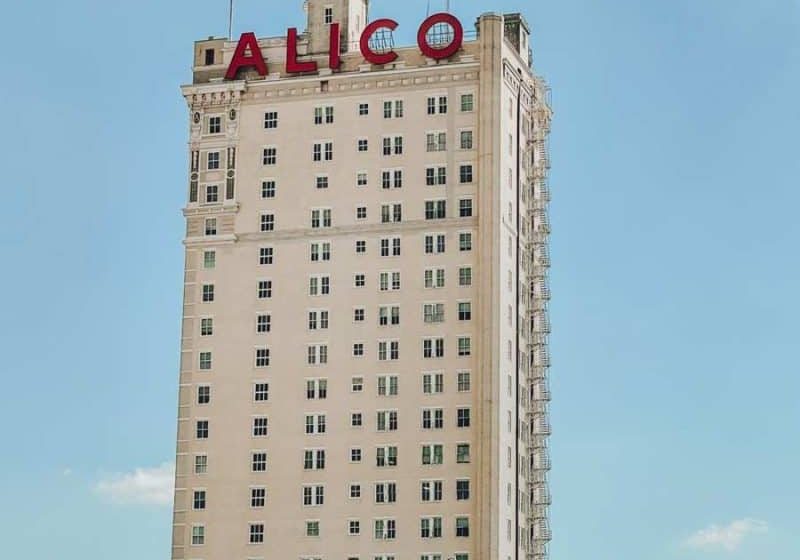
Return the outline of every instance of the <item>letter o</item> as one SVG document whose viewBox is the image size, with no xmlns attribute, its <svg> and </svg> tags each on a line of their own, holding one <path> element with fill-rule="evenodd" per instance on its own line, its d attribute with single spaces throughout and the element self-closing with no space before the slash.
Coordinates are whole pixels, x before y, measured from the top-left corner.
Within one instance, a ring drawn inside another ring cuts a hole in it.
<svg viewBox="0 0 800 560">
<path fill-rule="evenodd" d="M 418 31 L 417 40 L 420 51 L 426 56 L 438 60 L 448 58 L 458 52 L 462 46 L 463 42 L 463 28 L 459 20 L 453 15 L 446 13 L 437 13 L 427 18 L 421 25 Z M 450 25 L 453 29 L 454 34 L 453 41 L 447 45 L 440 48 L 432 47 L 427 40 L 427 34 L 433 26 L 440 23 L 445 23 Z"/>
<path fill-rule="evenodd" d="M 369 41 L 376 31 L 382 28 L 386 28 L 392 31 L 396 29 L 399 24 L 391 19 L 385 18 L 376 20 L 366 26 L 360 38 L 360 50 L 365 60 L 373 64 L 381 65 L 390 63 L 397 59 L 398 55 L 393 50 L 385 53 L 377 53 L 370 48 Z"/>
</svg>

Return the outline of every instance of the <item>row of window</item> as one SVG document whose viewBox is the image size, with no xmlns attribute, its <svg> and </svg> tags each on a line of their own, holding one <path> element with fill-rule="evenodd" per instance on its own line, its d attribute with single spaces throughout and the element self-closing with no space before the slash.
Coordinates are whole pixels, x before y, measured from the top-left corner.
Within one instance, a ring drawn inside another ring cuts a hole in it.
<svg viewBox="0 0 800 560">
<path fill-rule="evenodd" d="M 422 338 L 422 357 L 428 359 L 445 358 L 445 339 L 441 337 Z M 377 344 L 377 361 L 395 361 L 400 359 L 400 340 L 379 340 Z M 328 345 L 324 344 L 312 344 L 307 346 L 307 365 L 323 365 L 328 363 L 329 350 Z M 261 368 L 270 367 L 270 349 L 266 347 L 256 347 L 255 352 L 255 368 Z M 471 336 L 457 336 L 457 357 L 471 357 Z M 198 368 L 202 371 L 209 371 L 213 369 L 213 351 L 199 351 L 198 356 Z M 352 348 L 352 357 L 365 357 L 365 342 L 354 342 Z"/>
<path fill-rule="evenodd" d="M 424 270 L 424 285 L 425 289 L 442 288 L 446 287 L 446 269 L 441 268 L 428 268 Z M 400 289 L 400 272 L 379 272 L 379 291 L 395 291 Z M 445 237 L 441 234 L 425 236 L 426 252 L 434 252 L 444 252 L 445 244 Z M 472 285 L 472 266 L 458 267 L 458 286 L 463 287 L 468 287 Z M 208 270 L 216 268 L 216 250 L 205 250 L 203 254 L 203 268 Z M 273 263 L 274 252 L 272 247 L 259 248 L 259 264 L 267 265 Z M 203 302 L 214 302 L 214 284 L 205 284 L 203 290 Z M 355 273 L 354 278 L 354 287 L 362 287 L 366 286 L 366 275 L 362 273 Z M 268 332 L 268 328 L 263 332 Z"/>
<path fill-rule="evenodd" d="M 426 539 L 443 538 L 443 518 L 438 516 L 431 516 L 420 519 L 420 537 Z M 393 540 L 397 538 L 397 523 L 395 519 L 382 519 L 373 519 L 373 537 L 377 540 Z M 248 543 L 257 545 L 265 543 L 265 523 L 250 523 Z M 455 517 L 455 537 L 469 537 L 469 517 Z M 304 525 L 304 536 L 309 537 L 321 537 L 320 520 L 305 520 Z M 192 525 L 192 546 L 200 546 L 206 544 L 204 525 Z M 355 536 L 362 534 L 360 520 L 347 520 L 348 535 Z M 421 560 L 441 560 L 442 554 L 426 554 L 421 556 Z M 372 560 L 395 560 L 395 555 L 374 555 Z M 455 560 L 468 560 L 468 553 L 454 555 Z M 318 558 L 303 558 L 300 560 L 322 560 Z M 351 557 L 347 560 L 357 559 L 357 557 Z"/>
</svg>

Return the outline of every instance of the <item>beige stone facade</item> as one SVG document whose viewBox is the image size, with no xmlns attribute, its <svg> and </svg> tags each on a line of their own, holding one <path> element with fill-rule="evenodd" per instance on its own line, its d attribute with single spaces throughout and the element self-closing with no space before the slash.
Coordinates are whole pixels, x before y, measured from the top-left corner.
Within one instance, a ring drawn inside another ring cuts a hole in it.
<svg viewBox="0 0 800 560">
<path fill-rule="evenodd" d="M 223 78 L 237 43 L 216 38 L 195 43 L 193 84 L 184 86 L 190 125 L 185 279 L 172 559 L 194 560 L 452 560 L 538 560 L 546 557 L 548 540 L 547 437 L 548 366 L 547 137 L 550 118 L 546 86 L 531 71 L 527 23 L 518 15 L 483 14 L 457 54 L 439 62 L 425 58 L 416 47 L 396 47 L 399 59 L 382 67 L 366 64 L 356 44 L 367 19 L 367 0 L 308 1 L 308 27 L 297 43 L 302 58 L 319 60 L 318 73 L 299 76 L 284 73 L 286 38 L 258 39 L 270 69 L 266 78 L 249 71 L 229 82 Z M 327 70 L 328 20 L 341 23 L 343 64 L 338 71 Z"/>
</svg>

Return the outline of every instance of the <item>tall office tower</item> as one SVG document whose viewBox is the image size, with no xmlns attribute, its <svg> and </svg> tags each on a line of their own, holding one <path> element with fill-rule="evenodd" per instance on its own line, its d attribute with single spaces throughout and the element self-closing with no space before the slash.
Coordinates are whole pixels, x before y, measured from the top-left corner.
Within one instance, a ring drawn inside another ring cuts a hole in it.
<svg viewBox="0 0 800 560">
<path fill-rule="evenodd" d="M 548 298 L 547 137 L 551 113 L 545 83 L 533 73 L 528 24 L 519 14 L 481 14 L 473 32 L 448 13 L 424 19 L 411 47 L 394 46 L 391 19 L 368 22 L 367 0 L 308 0 L 306 30 L 261 40 L 246 32 L 239 40 L 207 39 L 194 44 L 193 82 L 182 89 L 189 108 L 189 163 L 187 187 L 185 279 L 172 559 L 194 560 L 542 560 L 547 556 L 548 527 Z"/>
</svg>

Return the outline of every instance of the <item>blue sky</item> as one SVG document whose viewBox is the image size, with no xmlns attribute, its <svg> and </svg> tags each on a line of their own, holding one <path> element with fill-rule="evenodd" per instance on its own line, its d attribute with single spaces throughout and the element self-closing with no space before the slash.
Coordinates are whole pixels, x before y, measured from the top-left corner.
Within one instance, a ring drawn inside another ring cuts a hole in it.
<svg viewBox="0 0 800 560">
<path fill-rule="evenodd" d="M 800 4 L 795 0 L 560 0 L 556 2 L 453 0 L 454 11 L 469 25 L 483 11 L 523 11 L 533 26 L 536 64 L 552 85 L 555 111 L 552 141 L 553 303 L 553 558 L 557 560 L 747 560 L 800 558 L 800 415 L 797 317 L 800 313 L 798 145 L 800 70 Z M 182 263 L 182 207 L 185 195 L 186 111 L 178 86 L 189 80 L 193 40 L 227 31 L 225 0 L 4 2 L 6 46 L 0 91 L 8 132 L 0 137 L 9 227 L 0 236 L 3 259 L 2 287 L 0 438 L 5 442 L 0 477 L 0 531 L 6 558 L 102 559 L 113 548 L 116 560 L 169 558 L 170 512 L 163 499 L 164 464 L 173 461 Z M 299 0 L 275 13 L 272 2 L 239 0 L 235 30 L 274 35 L 303 24 Z M 374 0 L 372 16 L 390 15 L 399 21 L 398 42 L 411 45 L 427 2 Z M 143 502 L 130 504 L 132 487 Z"/>
</svg>

